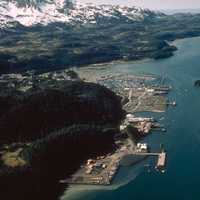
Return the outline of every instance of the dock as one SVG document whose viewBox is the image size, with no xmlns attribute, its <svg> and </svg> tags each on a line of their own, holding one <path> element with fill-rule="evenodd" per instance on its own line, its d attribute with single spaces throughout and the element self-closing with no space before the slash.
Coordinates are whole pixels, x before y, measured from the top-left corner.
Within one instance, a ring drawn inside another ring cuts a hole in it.
<svg viewBox="0 0 200 200">
<path fill-rule="evenodd" d="M 134 155 L 149 156 L 158 156 L 158 158 L 155 168 L 161 170 L 165 167 L 166 163 L 166 154 L 167 156 L 166 152 L 162 151 L 164 152 L 158 153 L 147 153 L 149 152 L 145 153 L 139 153 L 141 152 L 137 153 L 132 154 Z"/>
<path fill-rule="evenodd" d="M 158 160 L 156 166 L 157 169 L 163 169 L 165 167 L 166 161 L 166 153 L 164 152 L 160 153 L 158 156 Z"/>
<path fill-rule="evenodd" d="M 167 92 L 171 90 L 171 87 L 169 86 L 152 86 L 153 89 L 157 91 L 166 91 Z"/>
</svg>

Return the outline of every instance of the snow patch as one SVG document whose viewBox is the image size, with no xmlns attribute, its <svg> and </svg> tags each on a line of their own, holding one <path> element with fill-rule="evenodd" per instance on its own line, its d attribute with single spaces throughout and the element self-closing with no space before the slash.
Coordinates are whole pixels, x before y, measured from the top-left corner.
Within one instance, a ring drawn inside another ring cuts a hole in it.
<svg viewBox="0 0 200 200">
<path fill-rule="evenodd" d="M 76 23 L 76 22 L 81 23 L 90 23 L 92 24 L 97 23 L 97 19 L 102 17 L 113 18 L 117 19 L 121 17 L 125 17 L 129 20 L 136 21 L 142 20 L 151 13 L 150 11 L 135 7 L 131 7 L 108 5 L 104 5 L 82 4 L 79 3 L 70 8 L 66 6 L 66 0 L 55 0 L 48 3 L 38 3 L 37 7 L 29 6 L 19 7 L 15 1 L 1 0 L 0 5 L 0 28 L 5 27 L 9 27 L 13 22 L 17 22 L 23 25 L 28 27 L 37 24 L 41 24 L 46 25 L 53 22 Z"/>
</svg>

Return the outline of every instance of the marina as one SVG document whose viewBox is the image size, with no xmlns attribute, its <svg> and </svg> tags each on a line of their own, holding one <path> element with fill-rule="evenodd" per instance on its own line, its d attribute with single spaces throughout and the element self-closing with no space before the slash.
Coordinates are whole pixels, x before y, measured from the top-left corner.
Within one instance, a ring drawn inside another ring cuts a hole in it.
<svg viewBox="0 0 200 200">
<path fill-rule="evenodd" d="M 124 110 L 130 113 L 143 112 L 158 112 L 158 113 L 166 111 L 168 105 L 174 105 L 175 101 L 172 103 L 167 100 L 166 95 L 171 91 L 172 87 L 167 85 L 163 85 L 163 80 L 160 84 L 160 79 L 163 78 L 158 76 L 152 75 L 146 75 L 144 74 L 139 76 L 120 73 L 116 73 L 109 74 L 109 72 L 102 70 L 91 72 L 92 70 L 90 72 L 86 69 L 81 70 L 77 72 L 81 78 L 85 81 L 91 81 L 97 83 L 106 87 L 110 89 L 121 97 Z M 158 82 L 155 85 L 154 82 Z"/>
</svg>

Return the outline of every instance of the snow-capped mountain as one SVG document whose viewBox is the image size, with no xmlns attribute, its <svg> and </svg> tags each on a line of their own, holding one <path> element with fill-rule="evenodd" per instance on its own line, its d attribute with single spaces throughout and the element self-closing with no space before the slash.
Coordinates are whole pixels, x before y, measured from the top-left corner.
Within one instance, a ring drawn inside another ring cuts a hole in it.
<svg viewBox="0 0 200 200">
<path fill-rule="evenodd" d="M 117 19 L 122 18 L 125 20 L 131 20 L 135 21 L 142 20 L 149 15 L 154 16 L 160 15 L 151 11 L 139 8 L 133 7 L 128 7 L 109 5 L 105 5 L 79 4 L 78 3 L 74 4 L 72 0 L 0 0 L 0 28 L 12 26 L 13 22 L 17 22 L 24 26 L 30 26 L 38 24 L 46 25 L 52 22 L 75 23 L 97 23 L 98 19 L 105 17 Z"/>
</svg>

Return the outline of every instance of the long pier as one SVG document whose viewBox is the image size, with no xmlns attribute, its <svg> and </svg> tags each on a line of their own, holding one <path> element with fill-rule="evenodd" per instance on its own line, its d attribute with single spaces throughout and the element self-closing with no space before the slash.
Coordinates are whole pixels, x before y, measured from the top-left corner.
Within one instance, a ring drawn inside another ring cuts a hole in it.
<svg viewBox="0 0 200 200">
<path fill-rule="evenodd" d="M 148 153 L 133 153 L 133 155 L 149 156 L 158 156 L 158 158 L 157 163 L 155 167 L 158 169 L 163 169 L 165 167 L 166 163 L 166 156 L 167 156 L 166 152 L 156 153 L 150 153 L 146 152 Z"/>
<path fill-rule="evenodd" d="M 139 153 L 135 152 L 137 153 L 133 153 L 133 155 L 137 155 L 146 156 L 159 156 L 161 154 L 159 153 L 141 153 L 137 152 Z"/>
</svg>

